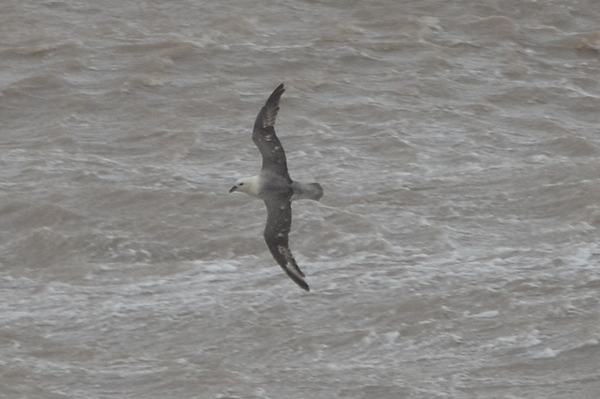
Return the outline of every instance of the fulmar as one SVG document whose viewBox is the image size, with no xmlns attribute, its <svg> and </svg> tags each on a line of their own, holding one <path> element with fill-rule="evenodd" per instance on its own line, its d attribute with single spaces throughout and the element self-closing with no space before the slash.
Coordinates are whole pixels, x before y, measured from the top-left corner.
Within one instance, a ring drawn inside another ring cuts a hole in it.
<svg viewBox="0 0 600 399">
<path fill-rule="evenodd" d="M 320 200 L 323 195 L 323 189 L 319 183 L 300 183 L 291 179 L 287 167 L 285 152 L 275 132 L 274 125 L 279 109 L 279 103 L 281 96 L 285 90 L 282 83 L 272 93 L 256 117 L 252 137 L 262 156 L 262 168 L 258 175 L 239 179 L 229 192 L 239 191 L 263 200 L 267 209 L 267 219 L 264 234 L 265 241 L 273 257 L 291 279 L 304 290 L 309 291 L 309 287 L 305 280 L 305 276 L 298 266 L 289 247 L 288 238 L 292 221 L 292 201 L 302 199 Z"/>
</svg>

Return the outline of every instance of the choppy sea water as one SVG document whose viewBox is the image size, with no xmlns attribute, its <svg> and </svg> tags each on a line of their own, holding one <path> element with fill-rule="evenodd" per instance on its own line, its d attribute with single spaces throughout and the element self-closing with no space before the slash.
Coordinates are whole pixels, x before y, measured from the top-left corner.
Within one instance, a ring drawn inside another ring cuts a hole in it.
<svg viewBox="0 0 600 399">
<path fill-rule="evenodd" d="M 600 29 L 600 10 L 593 1 L 303 1 L 139 2 L 25 1 L 0 4 L 0 297 L 0 397 L 13 398 L 597 398 L 600 391 L 600 204 Z M 261 202 L 227 192 L 237 178 L 258 172 L 261 159 L 250 138 L 254 117 L 272 90 L 282 81 L 286 86 L 276 128 L 287 154 L 292 179 L 320 181 L 326 192 L 321 202 L 295 202 L 290 244 L 312 290 L 307 295 L 285 276 L 271 257 L 261 236 L 267 212 Z"/>
</svg>

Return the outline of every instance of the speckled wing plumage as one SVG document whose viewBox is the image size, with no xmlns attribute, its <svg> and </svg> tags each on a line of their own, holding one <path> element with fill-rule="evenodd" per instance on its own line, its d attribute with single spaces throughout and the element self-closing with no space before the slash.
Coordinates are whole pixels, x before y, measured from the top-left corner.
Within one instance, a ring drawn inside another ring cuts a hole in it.
<svg viewBox="0 0 600 399">
<path fill-rule="evenodd" d="M 291 199 L 291 188 L 289 192 L 281 192 L 270 195 L 266 198 L 263 198 L 266 205 L 268 214 L 266 226 L 264 232 L 264 237 L 268 247 L 274 258 L 290 278 L 299 286 L 309 292 L 309 287 L 304 279 L 304 275 L 298 266 L 292 254 L 288 244 L 288 237 L 291 227 L 292 218 Z"/>
<path fill-rule="evenodd" d="M 285 89 L 283 83 L 274 90 L 257 116 L 254 127 L 252 137 L 253 141 L 258 148 L 263 158 L 262 169 L 271 171 L 285 178 L 291 185 L 292 181 L 288 172 L 285 153 L 283 148 L 275 132 L 274 126 L 279 109 L 279 101 Z"/>
</svg>

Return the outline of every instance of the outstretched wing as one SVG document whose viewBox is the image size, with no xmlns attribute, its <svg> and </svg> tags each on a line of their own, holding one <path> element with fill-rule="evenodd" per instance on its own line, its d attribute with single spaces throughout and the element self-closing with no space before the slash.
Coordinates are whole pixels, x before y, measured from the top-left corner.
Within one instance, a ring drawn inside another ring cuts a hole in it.
<svg viewBox="0 0 600 399">
<path fill-rule="evenodd" d="M 292 216 L 291 201 L 292 189 L 271 194 L 267 198 L 263 198 L 266 205 L 268 214 L 266 226 L 264 232 L 264 237 L 268 247 L 274 258 L 290 278 L 299 286 L 309 292 L 309 287 L 304 280 L 304 275 L 298 266 L 292 254 L 288 244 L 288 236 L 291 228 Z"/>
<path fill-rule="evenodd" d="M 276 135 L 274 127 L 275 122 L 279 109 L 279 101 L 281 96 L 285 90 L 282 83 L 273 92 L 268 99 L 266 103 L 257 116 L 254 127 L 252 137 L 253 141 L 258 148 L 263 158 L 262 169 L 267 169 L 285 178 L 291 185 L 291 180 L 288 173 L 284 149 Z"/>
</svg>

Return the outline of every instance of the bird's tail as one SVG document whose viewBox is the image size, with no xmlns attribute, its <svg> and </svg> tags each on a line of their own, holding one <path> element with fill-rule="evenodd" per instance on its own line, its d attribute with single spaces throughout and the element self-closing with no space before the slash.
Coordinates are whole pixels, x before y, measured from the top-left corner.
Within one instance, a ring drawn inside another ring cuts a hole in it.
<svg viewBox="0 0 600 399">
<path fill-rule="evenodd" d="M 294 181 L 292 185 L 293 191 L 293 195 L 292 200 L 307 199 L 318 201 L 322 198 L 324 192 L 322 186 L 318 183 L 308 183 L 308 184 L 296 182 Z"/>
</svg>

